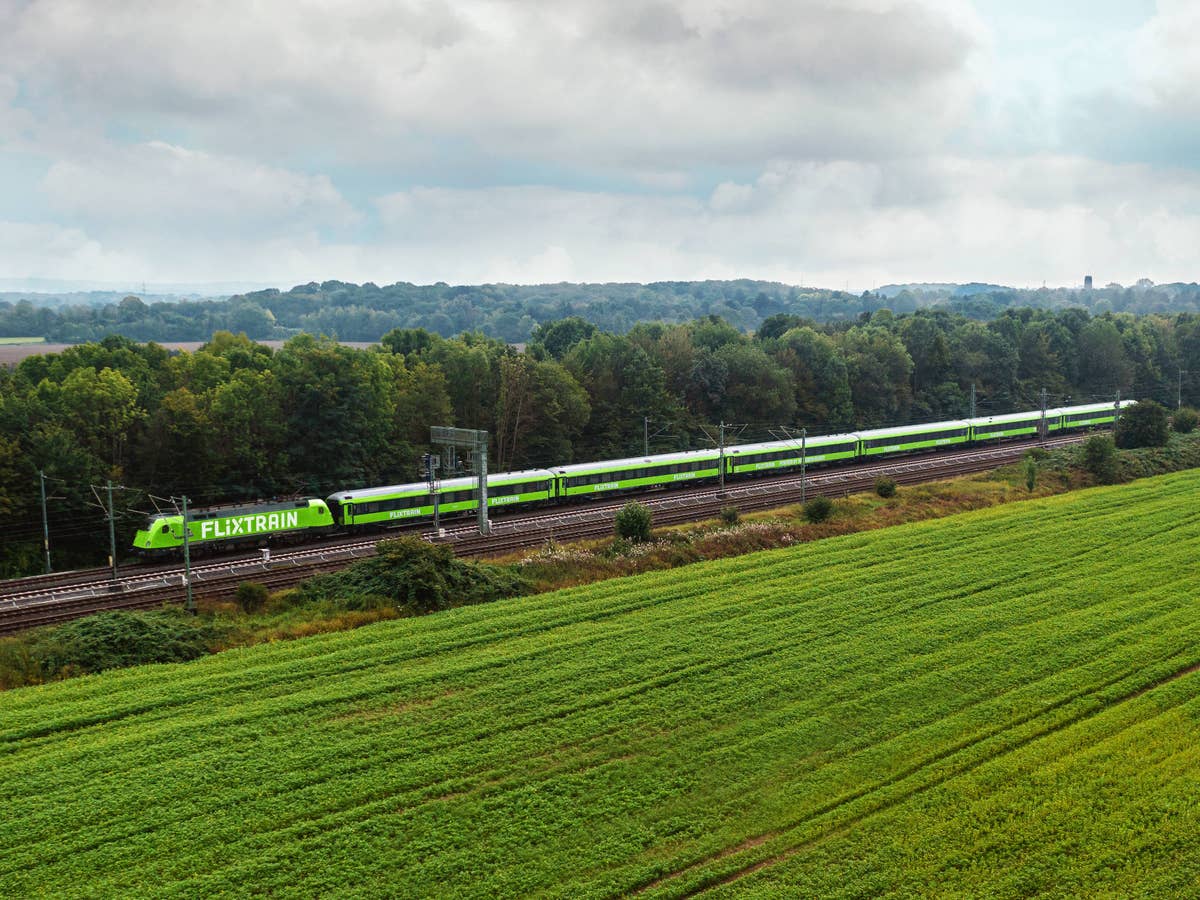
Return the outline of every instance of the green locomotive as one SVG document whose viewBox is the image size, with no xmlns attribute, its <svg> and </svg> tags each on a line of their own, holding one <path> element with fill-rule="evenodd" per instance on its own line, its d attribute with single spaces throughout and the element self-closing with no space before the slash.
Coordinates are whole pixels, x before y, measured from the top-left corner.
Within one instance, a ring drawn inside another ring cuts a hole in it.
<svg viewBox="0 0 1200 900">
<path fill-rule="evenodd" d="M 311 535 L 333 530 L 335 524 L 327 503 L 322 499 L 309 498 L 298 500 L 189 510 L 187 518 L 188 545 L 200 549 L 222 550 L 266 545 L 270 541 L 293 537 L 300 541 Z M 143 529 L 137 531 L 133 542 L 135 551 L 143 555 L 174 555 L 183 545 L 183 518 L 180 514 L 151 515 Z"/>
</svg>

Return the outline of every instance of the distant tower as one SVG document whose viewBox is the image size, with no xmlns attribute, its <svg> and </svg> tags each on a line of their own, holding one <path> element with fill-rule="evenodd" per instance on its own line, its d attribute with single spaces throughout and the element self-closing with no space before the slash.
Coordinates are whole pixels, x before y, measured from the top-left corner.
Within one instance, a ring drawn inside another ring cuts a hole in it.
<svg viewBox="0 0 1200 900">
<path fill-rule="evenodd" d="M 1083 284 L 1085 290 L 1091 290 L 1093 286 L 1093 275 L 1086 275 L 1084 279 L 1084 286 Z"/>
</svg>

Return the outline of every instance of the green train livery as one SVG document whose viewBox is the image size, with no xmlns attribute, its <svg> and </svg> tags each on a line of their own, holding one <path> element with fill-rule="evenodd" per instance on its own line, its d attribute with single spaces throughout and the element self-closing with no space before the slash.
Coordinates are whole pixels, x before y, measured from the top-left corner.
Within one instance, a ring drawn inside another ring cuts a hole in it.
<svg viewBox="0 0 1200 900">
<path fill-rule="evenodd" d="M 333 529 L 335 524 L 327 503 L 320 499 L 311 498 L 291 501 L 189 510 L 187 520 L 188 543 L 199 550 L 208 549 L 220 550 L 251 546 L 264 546 L 270 542 L 293 536 L 297 538 Z M 178 514 L 151 515 L 144 528 L 135 533 L 134 550 L 144 555 L 174 552 L 183 547 L 183 516 Z"/>
<path fill-rule="evenodd" d="M 1115 403 L 1093 404 L 828 435 L 645 456 L 492 474 L 487 477 L 488 510 L 577 501 L 613 493 L 634 492 L 716 480 L 724 467 L 726 477 L 738 478 L 869 457 L 915 452 L 982 441 L 1033 437 L 1044 428 L 1046 434 L 1113 425 L 1119 415 Z M 435 515 L 434 495 L 428 482 L 413 483 L 338 491 L 325 500 L 312 498 L 290 502 L 195 510 L 188 515 L 189 542 L 199 547 L 228 548 L 263 545 L 270 541 L 333 530 L 349 531 L 376 530 L 408 521 L 428 521 Z M 142 554 L 176 553 L 182 545 L 181 516 L 157 515 L 135 537 L 134 550 Z M 468 515 L 478 510 L 478 486 L 475 478 L 455 477 L 436 483 L 438 514 L 448 517 Z"/>
</svg>

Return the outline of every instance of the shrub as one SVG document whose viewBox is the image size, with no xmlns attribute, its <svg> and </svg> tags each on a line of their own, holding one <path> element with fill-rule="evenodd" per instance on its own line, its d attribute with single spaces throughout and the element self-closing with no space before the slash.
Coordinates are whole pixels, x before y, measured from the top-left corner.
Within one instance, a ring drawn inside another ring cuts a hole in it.
<svg viewBox="0 0 1200 900">
<path fill-rule="evenodd" d="M 0 682 L 9 687 L 46 681 L 70 675 L 93 673 L 115 668 L 151 663 L 187 661 L 207 654 L 218 630 L 175 608 L 148 612 L 115 611 L 86 616 L 55 627 L 23 635 L 6 642 L 0 655 Z"/>
<path fill-rule="evenodd" d="M 720 514 L 721 520 L 726 524 L 732 526 L 737 524 L 740 520 L 740 513 L 736 506 L 726 506 L 721 509 Z"/>
<path fill-rule="evenodd" d="M 238 585 L 235 597 L 238 607 L 244 612 L 250 614 L 256 613 L 262 610 L 266 604 L 268 596 L 268 590 L 265 585 L 257 582 L 243 582 Z"/>
<path fill-rule="evenodd" d="M 1114 435 L 1115 446 L 1125 449 L 1165 446 L 1168 439 L 1168 416 L 1166 408 L 1154 401 L 1141 401 L 1121 411 Z"/>
<path fill-rule="evenodd" d="M 875 492 L 882 498 L 890 498 L 896 495 L 897 485 L 896 480 L 883 476 L 881 476 L 875 479 Z"/>
<path fill-rule="evenodd" d="M 1025 485 L 1028 492 L 1032 493 L 1036 486 L 1038 474 L 1038 468 L 1037 461 L 1031 457 L 1026 459 L 1024 470 L 1024 475 Z"/>
<path fill-rule="evenodd" d="M 648 506 L 635 500 L 631 500 L 617 513 L 614 522 L 616 535 L 620 538 L 634 543 L 648 541 L 651 536 L 652 515 Z"/>
<path fill-rule="evenodd" d="M 1184 434 L 1191 433 L 1200 423 L 1200 413 L 1194 409 L 1189 407 L 1182 407 L 1176 411 L 1173 420 L 1173 428 L 1178 433 Z"/>
<path fill-rule="evenodd" d="M 833 502 L 830 498 L 823 496 L 818 496 L 804 503 L 804 514 L 808 521 L 815 524 L 826 521 L 831 516 L 833 509 Z"/>
<path fill-rule="evenodd" d="M 1115 447 L 1113 439 L 1106 435 L 1093 435 L 1083 444 L 1083 467 L 1102 483 L 1108 484 L 1116 481 L 1117 475 L 1117 460 Z"/>
<path fill-rule="evenodd" d="M 323 602 L 338 609 L 367 610 L 391 606 L 413 613 L 424 613 L 447 608 L 490 601 L 519 594 L 528 589 L 528 582 L 512 568 L 459 560 L 449 545 L 431 544 L 412 536 L 380 541 L 377 545 L 377 556 L 356 563 L 338 572 L 312 578 L 298 587 L 296 594 L 301 603 Z"/>
<path fill-rule="evenodd" d="M 1039 462 L 1048 458 L 1050 455 L 1049 451 L 1043 447 L 1030 447 L 1026 453 L 1026 458 L 1034 460 Z"/>
</svg>

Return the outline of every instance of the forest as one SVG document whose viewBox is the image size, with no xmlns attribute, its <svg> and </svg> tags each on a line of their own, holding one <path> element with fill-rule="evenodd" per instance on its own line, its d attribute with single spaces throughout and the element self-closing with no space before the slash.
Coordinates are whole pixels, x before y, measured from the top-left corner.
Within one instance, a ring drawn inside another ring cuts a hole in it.
<svg viewBox="0 0 1200 900">
<path fill-rule="evenodd" d="M 722 421 L 729 442 L 771 439 L 781 426 L 806 427 L 810 434 L 968 415 L 982 415 L 1038 407 L 1044 389 L 1049 406 L 1122 397 L 1192 405 L 1200 401 L 1200 316 L 1116 313 L 1015 308 L 984 322 L 938 308 L 899 315 L 887 308 L 828 323 L 783 313 L 768 316 L 753 333 L 713 314 L 684 323 L 641 323 L 617 334 L 574 315 L 535 327 L 524 350 L 474 331 L 448 339 L 426 329 L 393 329 L 367 350 L 346 347 L 329 338 L 300 334 L 275 351 L 242 334 L 219 330 L 197 353 L 177 352 L 117 334 L 0 370 L 0 575 L 39 570 L 41 529 L 39 472 L 45 474 L 53 544 L 63 561 L 104 559 L 106 528 L 93 491 L 113 481 L 119 531 L 126 536 L 158 499 L 186 494 L 193 505 L 269 496 L 324 495 L 335 490 L 416 480 L 431 425 L 453 425 L 490 431 L 492 471 L 632 455 L 709 445 Z"/>
<path fill-rule="evenodd" d="M 258 340 L 284 340 L 299 333 L 327 334 L 344 341 L 375 342 L 390 330 L 421 328 L 446 338 L 470 331 L 511 343 L 526 343 L 540 325 L 571 316 L 582 317 L 602 330 L 622 335 L 643 321 L 679 324 L 715 314 L 741 330 L 753 331 L 774 314 L 797 315 L 819 323 L 852 322 L 886 308 L 897 314 L 934 309 L 986 322 L 1007 310 L 1025 307 L 1057 311 L 1079 306 L 1093 315 L 1122 311 L 1139 315 L 1200 312 L 1200 287 L 1193 283 L 1155 285 L 1145 279 L 1130 287 L 1112 284 L 1096 289 L 1020 289 L 984 284 L 935 284 L 889 285 L 862 294 L 749 280 L 636 284 L 461 285 L 355 284 L 336 281 L 298 285 L 286 291 L 271 289 L 220 299 L 147 300 L 133 295 L 107 302 L 103 294 L 81 294 L 75 304 L 67 296 L 0 297 L 0 337 L 42 337 L 51 342 L 81 343 L 117 333 L 143 341 L 203 341 L 222 329 Z"/>
</svg>

